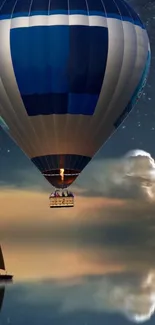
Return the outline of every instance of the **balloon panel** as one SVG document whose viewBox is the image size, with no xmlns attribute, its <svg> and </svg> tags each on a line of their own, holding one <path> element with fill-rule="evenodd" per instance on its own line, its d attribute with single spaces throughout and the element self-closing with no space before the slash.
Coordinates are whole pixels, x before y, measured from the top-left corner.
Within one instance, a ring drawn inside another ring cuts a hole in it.
<svg viewBox="0 0 155 325">
<path fill-rule="evenodd" d="M 139 89 L 143 88 L 142 84 L 146 77 L 150 60 L 150 50 L 148 37 L 144 26 L 139 17 L 128 4 L 121 0 L 86 0 L 52 0 L 51 2 L 43 0 L 25 1 L 15 1 L 6 0 L 0 8 L 0 37 L 1 41 L 0 54 L 0 114 L 5 124 L 1 123 L 20 147 L 35 164 L 47 179 L 56 186 L 70 185 L 108 138 L 115 130 L 132 108 L 139 95 Z M 60 169 L 64 169 L 64 179 L 60 178 Z"/>
<path fill-rule="evenodd" d="M 89 26 L 66 26 L 41 26 L 25 28 L 15 28 L 11 30 L 10 38 L 11 44 L 11 55 L 15 74 L 18 86 L 26 111 L 29 116 L 39 115 L 60 114 L 76 114 L 93 115 L 101 89 L 106 67 L 108 48 L 108 32 L 107 28 L 101 28 L 97 27 L 89 28 Z M 46 17 L 46 23 L 48 23 L 48 17 Z M 39 22 L 40 17 L 37 17 Z"/>
<path fill-rule="evenodd" d="M 150 51 L 148 51 L 148 55 L 145 68 L 140 81 L 129 103 L 121 115 L 114 124 L 117 129 L 120 125 L 128 115 L 139 100 L 142 94 L 143 94 L 143 90 L 146 84 L 147 80 L 147 78 L 150 66 L 151 59 L 151 55 Z"/>
<path fill-rule="evenodd" d="M 53 155 L 38 157 L 32 158 L 32 161 L 36 166 L 42 173 L 47 180 L 54 186 L 58 188 L 67 187 L 73 183 L 73 182 L 90 161 L 92 159 L 90 158 L 85 156 L 77 155 L 73 155 L 65 154 L 67 155 L 62 155 L 58 154 L 60 155 Z M 64 169 L 64 177 L 62 178 L 60 173 L 60 169 Z"/>
</svg>

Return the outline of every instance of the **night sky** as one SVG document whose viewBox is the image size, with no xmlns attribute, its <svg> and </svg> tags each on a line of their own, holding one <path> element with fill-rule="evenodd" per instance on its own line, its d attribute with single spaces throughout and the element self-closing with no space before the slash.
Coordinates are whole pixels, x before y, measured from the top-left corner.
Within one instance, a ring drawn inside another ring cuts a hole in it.
<svg viewBox="0 0 155 325">
<path fill-rule="evenodd" d="M 48 197 L 51 187 L 42 177 L 40 173 L 24 154 L 4 132 L 0 129 L 0 237 L 8 270 L 15 275 L 15 284 L 7 287 L 0 316 L 1 324 L 40 325 L 46 324 L 91 325 L 97 324 L 114 325 L 126 325 L 134 321 L 148 321 L 148 325 L 153 325 L 155 321 L 154 311 L 155 307 L 155 264 L 154 260 L 155 238 L 155 165 L 152 157 L 155 157 L 155 146 L 154 142 L 155 126 L 155 1 L 143 0 L 129 0 L 130 4 L 135 8 L 146 25 L 151 43 L 152 60 L 149 78 L 142 97 L 133 111 L 84 171 L 72 188 L 76 195 L 76 205 L 73 211 L 51 211 L 48 207 Z M 140 149 L 148 153 L 143 156 L 133 158 L 126 156 L 127 152 L 136 149 Z"/>
</svg>

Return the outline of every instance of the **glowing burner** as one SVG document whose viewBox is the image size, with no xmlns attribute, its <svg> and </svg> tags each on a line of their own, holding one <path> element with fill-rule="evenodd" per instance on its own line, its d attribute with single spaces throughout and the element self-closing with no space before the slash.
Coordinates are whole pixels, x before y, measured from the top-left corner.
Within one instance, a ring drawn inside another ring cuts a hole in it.
<svg viewBox="0 0 155 325">
<path fill-rule="evenodd" d="M 75 180 L 79 174 L 79 170 L 70 170 L 62 168 L 60 169 L 50 170 L 43 172 L 44 177 L 48 180 L 51 185 L 58 189 L 59 188 L 63 189 L 69 187 Z"/>
<path fill-rule="evenodd" d="M 64 180 L 64 169 L 62 167 L 60 170 L 61 181 L 63 182 Z"/>
</svg>

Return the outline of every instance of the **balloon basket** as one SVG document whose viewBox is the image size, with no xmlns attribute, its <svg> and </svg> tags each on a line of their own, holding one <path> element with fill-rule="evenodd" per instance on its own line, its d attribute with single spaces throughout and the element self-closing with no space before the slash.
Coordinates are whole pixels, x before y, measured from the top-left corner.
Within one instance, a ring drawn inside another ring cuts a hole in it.
<svg viewBox="0 0 155 325">
<path fill-rule="evenodd" d="M 65 208 L 74 207 L 74 196 L 72 192 L 56 190 L 53 194 L 52 192 L 49 198 L 49 202 L 50 208 Z"/>
</svg>

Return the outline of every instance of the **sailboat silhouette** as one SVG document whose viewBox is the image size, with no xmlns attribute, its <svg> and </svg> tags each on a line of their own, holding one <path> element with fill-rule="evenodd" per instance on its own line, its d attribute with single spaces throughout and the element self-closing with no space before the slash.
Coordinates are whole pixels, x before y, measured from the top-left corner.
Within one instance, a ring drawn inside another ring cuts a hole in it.
<svg viewBox="0 0 155 325">
<path fill-rule="evenodd" d="M 0 270 L 2 270 L 6 271 L 6 272 L 6 273 L 2 274 L 0 272 L 0 281 L 7 281 L 12 280 L 13 276 L 14 275 L 8 274 L 7 273 L 6 268 L 5 269 L 5 264 L 3 255 L 1 245 L 0 247 Z"/>
</svg>

